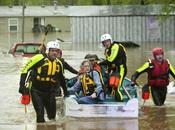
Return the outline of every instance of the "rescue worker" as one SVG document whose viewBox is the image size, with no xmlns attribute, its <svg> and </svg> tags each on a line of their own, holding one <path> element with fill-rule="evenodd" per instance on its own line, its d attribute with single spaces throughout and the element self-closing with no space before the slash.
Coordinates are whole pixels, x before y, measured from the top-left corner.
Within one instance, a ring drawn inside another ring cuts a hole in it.
<svg viewBox="0 0 175 130">
<path fill-rule="evenodd" d="M 56 89 L 61 86 L 62 87 L 64 92 L 64 96 L 68 95 L 67 94 L 67 90 L 63 74 L 63 65 L 61 61 L 56 58 L 59 52 L 59 45 L 56 41 L 51 41 L 47 43 L 46 53 L 44 54 L 38 54 L 31 58 L 27 64 L 25 66 L 22 71 L 20 79 L 20 85 L 19 92 L 23 95 L 27 93 L 25 92 L 29 92 L 29 88 L 25 88 L 25 81 L 27 77 L 28 72 L 30 71 L 30 76 L 32 85 L 31 86 L 30 90 L 32 101 L 36 114 L 36 119 L 37 123 L 40 123 L 45 122 L 44 115 L 44 109 L 46 109 L 47 115 L 49 120 L 55 120 L 56 114 L 56 102 L 55 97 Z"/>
<path fill-rule="evenodd" d="M 123 96 L 120 90 L 122 84 L 125 77 L 127 73 L 127 67 L 126 62 L 127 60 L 125 47 L 123 46 L 119 43 L 112 40 L 112 36 L 109 34 L 103 34 L 101 37 L 101 42 L 105 48 L 105 52 L 106 60 L 103 61 L 98 64 L 102 65 L 106 65 L 108 66 L 108 70 L 110 75 L 109 80 L 109 89 L 111 92 L 111 87 L 112 89 L 112 93 L 110 94 L 114 95 L 116 100 L 119 101 L 123 101 Z M 114 81 L 118 81 L 112 84 L 110 83 Z"/>
<path fill-rule="evenodd" d="M 87 60 L 86 60 L 82 62 L 81 66 L 84 70 L 84 74 L 83 72 L 81 76 L 80 75 L 77 81 L 69 90 L 69 94 L 75 94 L 77 97 L 77 102 L 80 104 L 95 104 L 104 100 L 104 92 L 102 87 L 102 83 L 100 79 L 100 76 L 98 72 L 94 70 L 91 70 L 89 61 Z"/>
<path fill-rule="evenodd" d="M 145 64 L 138 69 L 136 70 L 135 74 L 133 74 L 131 79 L 133 86 L 136 81 L 136 80 L 139 76 L 141 74 L 144 72 L 147 72 L 148 74 L 148 83 L 143 87 L 147 86 L 148 87 L 150 86 L 152 96 L 154 104 L 157 106 L 161 106 L 165 104 L 164 103 L 166 99 L 167 90 L 167 86 L 169 83 L 169 74 L 171 74 L 175 79 L 175 70 L 168 60 L 166 59 L 164 59 L 164 52 L 162 48 L 154 48 L 152 52 L 154 57 L 153 59 L 149 59 Z"/>
<path fill-rule="evenodd" d="M 62 58 L 62 51 L 60 47 L 60 42 L 62 41 L 58 40 L 56 40 L 54 41 L 58 43 L 58 47 L 59 51 L 57 58 L 62 61 L 64 68 L 65 69 L 72 73 L 77 75 L 79 72 L 76 70 L 70 65 Z M 43 46 L 40 46 L 39 50 L 41 51 L 38 51 L 42 54 L 44 54 L 46 49 L 45 46 L 41 45 Z"/>
</svg>

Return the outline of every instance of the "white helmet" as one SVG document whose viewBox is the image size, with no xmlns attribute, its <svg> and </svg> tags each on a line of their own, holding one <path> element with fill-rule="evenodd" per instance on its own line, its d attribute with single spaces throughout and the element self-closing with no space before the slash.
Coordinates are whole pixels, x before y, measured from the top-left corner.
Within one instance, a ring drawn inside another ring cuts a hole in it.
<svg viewBox="0 0 175 130">
<path fill-rule="evenodd" d="M 51 41 L 47 43 L 46 53 L 48 53 L 50 48 L 59 49 L 60 49 L 60 45 L 58 41 L 56 39 L 55 41 Z"/>
<path fill-rule="evenodd" d="M 110 39 L 112 43 L 112 36 L 109 34 L 104 34 L 102 35 L 101 36 L 101 42 L 102 42 L 109 39 L 109 41 Z"/>
</svg>

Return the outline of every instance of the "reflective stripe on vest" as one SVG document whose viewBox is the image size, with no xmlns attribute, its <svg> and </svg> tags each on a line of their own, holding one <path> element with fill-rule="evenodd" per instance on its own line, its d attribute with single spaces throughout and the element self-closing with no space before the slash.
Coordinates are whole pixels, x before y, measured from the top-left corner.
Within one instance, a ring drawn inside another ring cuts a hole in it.
<svg viewBox="0 0 175 130">
<path fill-rule="evenodd" d="M 43 59 L 44 59 L 44 56 L 42 54 L 38 54 L 34 56 L 27 62 L 27 63 L 24 68 L 23 67 L 22 73 L 26 73 L 37 63 Z"/>
<path fill-rule="evenodd" d="M 47 57 L 44 61 L 44 64 L 41 66 L 37 68 L 37 80 L 42 81 L 47 81 L 56 82 L 53 78 L 54 75 L 55 77 L 56 73 L 59 73 L 61 68 L 60 69 L 60 64 L 62 67 L 62 64 L 61 63 L 57 64 L 58 63 L 57 60 L 52 61 L 54 62 L 50 61 Z"/>
<path fill-rule="evenodd" d="M 57 58 L 56 57 L 56 61 L 59 62 L 60 66 L 61 64 L 61 68 L 62 74 L 64 74 L 64 70 L 62 62 Z"/>
</svg>

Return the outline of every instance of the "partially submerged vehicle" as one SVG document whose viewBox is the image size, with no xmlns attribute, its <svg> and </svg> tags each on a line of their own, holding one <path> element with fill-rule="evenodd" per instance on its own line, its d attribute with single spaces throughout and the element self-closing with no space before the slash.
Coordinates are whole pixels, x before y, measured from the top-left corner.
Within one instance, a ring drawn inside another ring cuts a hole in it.
<svg viewBox="0 0 175 130">
<path fill-rule="evenodd" d="M 106 95 L 106 99 L 103 103 L 95 104 L 78 104 L 74 95 L 72 95 L 65 100 L 65 108 L 66 106 L 65 116 L 78 118 L 82 117 L 86 118 L 138 118 L 138 105 L 137 90 L 137 86 L 131 86 L 131 81 L 128 79 L 126 77 L 121 88 L 121 92 L 122 92 L 124 98 L 124 102 L 118 102 L 113 98 L 115 97 L 107 96 Z"/>
<path fill-rule="evenodd" d="M 24 43 L 18 42 L 20 43 L 15 43 L 9 51 L 9 53 L 16 57 L 31 57 L 38 53 L 39 51 L 39 47 L 43 45 L 42 43 L 36 42 L 22 42 Z M 45 48 L 45 45 L 44 46 Z"/>
</svg>

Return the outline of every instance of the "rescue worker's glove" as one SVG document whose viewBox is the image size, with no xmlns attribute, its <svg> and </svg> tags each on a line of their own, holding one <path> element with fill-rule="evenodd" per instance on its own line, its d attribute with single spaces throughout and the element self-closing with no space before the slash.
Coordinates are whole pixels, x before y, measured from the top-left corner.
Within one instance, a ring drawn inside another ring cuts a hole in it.
<svg viewBox="0 0 175 130">
<path fill-rule="evenodd" d="M 150 95 L 149 89 L 149 85 L 147 84 L 145 84 L 142 88 L 142 99 L 147 100 L 149 99 Z"/>
<path fill-rule="evenodd" d="M 131 86 L 135 87 L 133 86 L 137 85 L 136 80 L 140 74 L 141 73 L 135 72 L 131 77 Z"/>
<path fill-rule="evenodd" d="M 22 93 L 21 100 L 21 104 L 28 105 L 30 102 L 30 97 L 29 88 L 25 88 L 24 86 Z"/>
<path fill-rule="evenodd" d="M 21 98 L 21 104 L 28 105 L 30 102 L 30 95 L 28 94 L 24 94 L 26 95 L 22 95 Z"/>
</svg>

